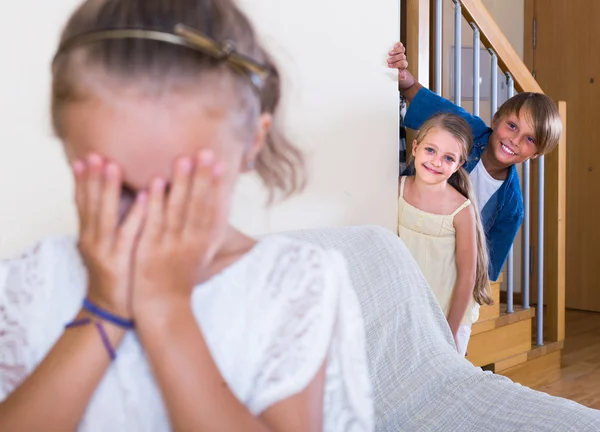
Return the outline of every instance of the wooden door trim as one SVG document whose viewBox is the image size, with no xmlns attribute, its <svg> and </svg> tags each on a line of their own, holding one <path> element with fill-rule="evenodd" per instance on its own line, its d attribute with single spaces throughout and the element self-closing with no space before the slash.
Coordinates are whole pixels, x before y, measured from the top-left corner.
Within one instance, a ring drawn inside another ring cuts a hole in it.
<svg viewBox="0 0 600 432">
<path fill-rule="evenodd" d="M 535 0 L 524 0 L 524 62 L 528 69 L 533 73 L 534 69 L 533 28 L 533 21 L 535 17 Z"/>
</svg>

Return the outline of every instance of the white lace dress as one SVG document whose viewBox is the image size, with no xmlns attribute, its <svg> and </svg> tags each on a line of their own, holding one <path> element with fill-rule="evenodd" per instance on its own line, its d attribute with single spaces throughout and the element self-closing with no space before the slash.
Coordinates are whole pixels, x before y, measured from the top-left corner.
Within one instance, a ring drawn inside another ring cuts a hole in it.
<svg viewBox="0 0 600 432">
<path fill-rule="evenodd" d="M 350 282 L 344 260 L 338 252 L 323 250 L 313 245 L 281 236 L 271 236 L 260 241 L 248 254 L 213 278 L 195 289 L 192 299 L 194 313 L 221 373 L 238 399 L 256 416 L 270 406 L 303 390 L 312 380 L 326 358 L 327 362 L 324 402 L 324 431 L 371 431 L 373 427 L 373 409 L 366 357 L 363 323 L 359 304 Z M 77 314 L 85 294 L 86 274 L 73 238 L 64 237 L 44 241 L 16 260 L 0 261 L 0 401 L 7 397 L 44 357 L 63 332 L 64 325 Z M 134 332 L 129 332 L 117 352 L 117 357 L 98 386 L 80 423 L 79 431 L 170 431 L 164 404 L 141 345 Z"/>
</svg>

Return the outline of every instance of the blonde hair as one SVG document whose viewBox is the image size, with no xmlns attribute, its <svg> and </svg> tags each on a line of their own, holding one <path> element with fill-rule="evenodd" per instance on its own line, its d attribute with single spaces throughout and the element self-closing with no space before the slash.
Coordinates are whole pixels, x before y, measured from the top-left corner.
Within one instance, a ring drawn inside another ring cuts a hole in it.
<svg viewBox="0 0 600 432">
<path fill-rule="evenodd" d="M 481 305 L 489 305 L 494 303 L 489 293 L 490 286 L 488 273 L 489 259 L 486 239 L 479 212 L 476 206 L 476 198 L 467 172 L 462 165 L 448 180 L 449 184 L 453 186 L 459 193 L 472 202 L 476 224 L 476 231 L 477 255 L 475 284 L 473 291 L 473 296 L 476 302 Z M 416 138 L 417 146 L 421 143 L 429 132 L 433 129 L 445 130 L 461 144 L 461 165 L 467 160 L 473 140 L 471 130 L 468 124 L 463 118 L 451 113 L 440 113 L 431 117 L 422 125 Z M 414 169 L 414 158 L 409 151 L 408 164 Z"/>
<path fill-rule="evenodd" d="M 541 155 L 551 152 L 558 144 L 562 133 L 562 122 L 557 108 L 553 101 L 545 95 L 540 93 L 525 92 L 517 94 L 505 102 L 498 110 L 494 116 L 494 123 L 510 115 L 515 114 L 519 117 L 524 111 L 531 121 L 535 136 L 534 136 L 537 153 Z"/>
<path fill-rule="evenodd" d="M 125 80 L 129 83 L 150 82 L 157 92 L 168 91 L 172 82 L 198 85 L 202 76 L 214 77 L 232 90 L 231 106 L 241 114 L 242 121 L 232 126 L 240 136 L 251 137 L 250 131 L 261 113 L 276 113 L 280 101 L 281 83 L 279 71 L 269 55 L 260 44 L 251 23 L 231 0 L 86 0 L 72 15 L 63 31 L 58 49 L 52 65 L 52 88 L 51 107 L 53 126 L 57 137 L 64 138 L 61 114 L 66 105 L 86 97 L 91 90 L 84 80 L 86 72 L 99 70 L 105 72 L 112 78 Z M 103 39 L 79 45 L 70 42 L 94 33 L 124 29 L 171 33 L 180 24 L 209 37 L 220 44 L 226 44 L 246 59 L 262 66 L 269 73 L 259 87 L 243 69 L 232 67 L 227 55 L 220 58 L 193 49 L 185 45 L 141 38 L 125 38 Z M 261 150 L 256 157 L 256 170 L 272 194 L 277 190 L 287 197 L 302 188 L 305 182 L 303 173 L 304 161 L 302 153 L 274 128 L 269 133 Z"/>
</svg>

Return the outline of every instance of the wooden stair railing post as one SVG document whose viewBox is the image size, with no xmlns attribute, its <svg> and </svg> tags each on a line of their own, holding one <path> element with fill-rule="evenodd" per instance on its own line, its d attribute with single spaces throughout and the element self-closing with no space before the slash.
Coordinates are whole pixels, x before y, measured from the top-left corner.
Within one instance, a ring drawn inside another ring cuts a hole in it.
<svg viewBox="0 0 600 432">
<path fill-rule="evenodd" d="M 545 241 L 544 270 L 546 315 L 545 334 L 546 339 L 553 342 L 563 341 L 565 337 L 565 326 L 566 242 L 566 162 L 567 148 L 566 131 L 567 109 L 566 102 L 560 100 L 557 104 L 563 124 L 563 132 L 557 149 L 545 157 L 546 163 L 545 187 L 546 214 L 544 232 Z"/>
</svg>

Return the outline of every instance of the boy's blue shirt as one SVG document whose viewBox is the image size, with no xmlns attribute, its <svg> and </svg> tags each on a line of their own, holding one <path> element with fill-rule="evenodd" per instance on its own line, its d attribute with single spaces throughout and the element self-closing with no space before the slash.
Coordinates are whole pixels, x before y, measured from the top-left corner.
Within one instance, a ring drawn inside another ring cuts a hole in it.
<svg viewBox="0 0 600 432">
<path fill-rule="evenodd" d="M 524 216 L 523 202 L 520 184 L 516 169 L 514 165 L 509 168 L 508 177 L 499 189 L 488 201 L 482 211 L 481 217 L 486 236 L 490 256 L 489 269 L 489 276 L 491 280 L 497 280 L 504 264 Z M 482 119 L 469 113 L 460 107 L 423 87 L 415 96 L 409 105 L 404 121 L 407 128 L 418 130 L 427 119 L 440 112 L 453 113 L 465 119 L 471 127 L 474 142 L 464 169 L 470 173 L 475 168 L 487 146 L 492 130 L 484 123 Z M 410 175 L 415 174 L 406 169 L 403 175 Z"/>
</svg>

